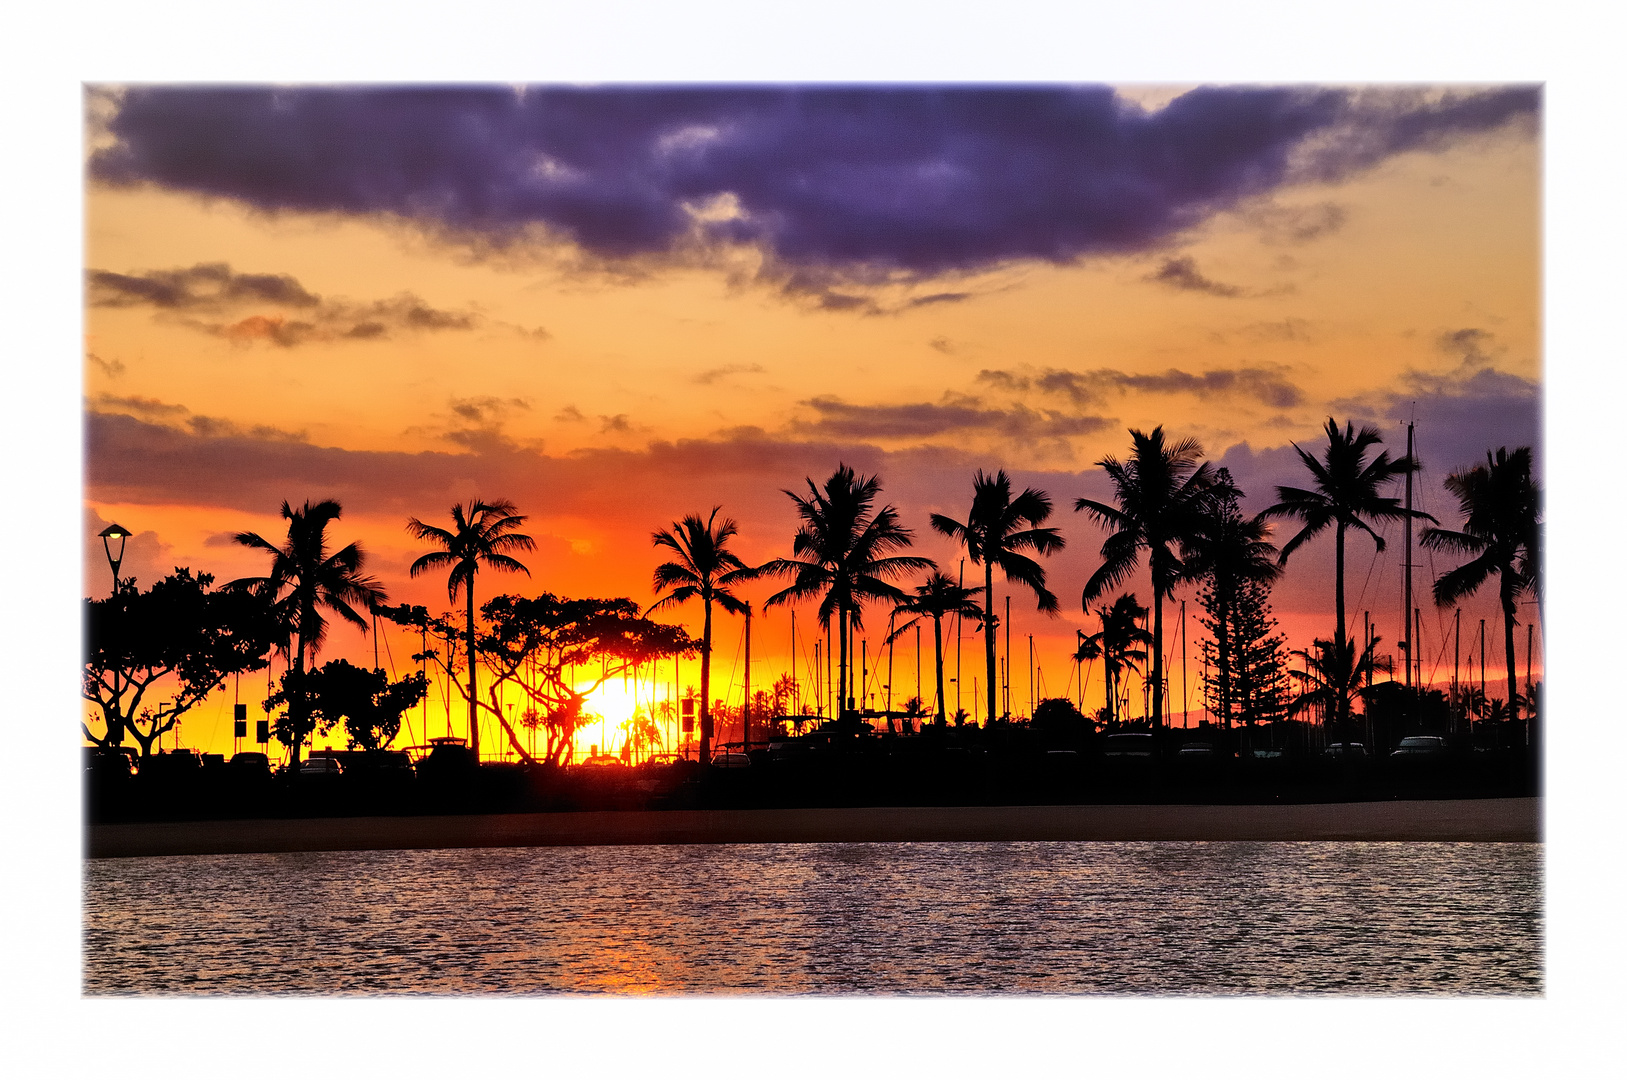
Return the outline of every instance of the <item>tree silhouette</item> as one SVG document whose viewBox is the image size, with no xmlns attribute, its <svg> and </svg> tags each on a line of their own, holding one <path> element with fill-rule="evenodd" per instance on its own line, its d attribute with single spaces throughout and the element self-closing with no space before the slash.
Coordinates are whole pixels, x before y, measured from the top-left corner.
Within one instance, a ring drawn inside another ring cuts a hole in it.
<svg viewBox="0 0 1627 1080">
<path fill-rule="evenodd" d="M 310 699 L 303 686 L 307 662 L 319 652 L 329 627 L 323 609 L 338 615 L 367 633 L 368 623 L 356 608 L 370 609 L 383 603 L 386 593 L 378 581 L 360 573 L 365 556 L 359 544 L 352 543 L 331 554 L 327 550 L 326 528 L 342 514 L 340 503 L 330 500 L 305 504 L 295 511 L 285 499 L 280 514 L 288 523 L 287 539 L 278 547 L 252 531 L 235 534 L 234 542 L 272 555 L 271 569 L 266 577 L 238 579 L 227 587 L 249 589 L 273 605 L 285 634 L 283 652 L 288 653 L 287 636 L 294 640 L 286 729 L 293 768 L 299 766 L 300 746 L 313 729 Z M 279 739 L 286 728 L 279 724 Z"/>
<path fill-rule="evenodd" d="M 1302 680 L 1307 688 L 1289 706 L 1290 717 L 1313 705 L 1322 705 L 1326 715 L 1334 716 L 1339 730 L 1348 728 L 1352 701 L 1370 681 L 1370 673 L 1375 670 L 1391 671 L 1389 658 L 1376 656 L 1376 647 L 1381 639 L 1375 634 L 1359 655 L 1353 642 L 1344 638 L 1333 640 L 1315 639 L 1312 650 L 1294 650 L 1292 654 L 1303 661 L 1304 669 L 1289 672 L 1290 676 Z"/>
<path fill-rule="evenodd" d="M 672 590 L 649 608 L 649 613 L 664 606 L 680 604 L 697 597 L 703 601 L 704 618 L 701 645 L 701 723 L 700 756 L 702 761 L 709 761 L 713 729 L 712 709 L 710 703 L 710 665 L 712 649 L 712 607 L 714 602 L 731 614 L 744 615 L 750 607 L 730 590 L 733 586 L 753 579 L 757 574 L 727 548 L 739 530 L 733 518 L 716 519 L 721 507 L 714 508 L 705 523 L 694 513 L 653 534 L 653 545 L 676 552 L 678 559 L 658 565 L 653 577 L 655 591 Z"/>
<path fill-rule="evenodd" d="M 144 592 L 137 591 L 133 579 L 122 579 L 112 597 L 84 601 L 85 655 L 82 676 L 82 695 L 100 707 L 106 728 L 100 737 L 82 724 L 86 739 L 107 751 L 121 746 L 126 733 L 136 740 L 145 760 L 159 738 L 231 676 L 262 670 L 281 628 L 264 597 L 245 590 L 210 590 L 214 578 L 207 572 L 193 576 L 188 568 L 179 568 Z M 156 706 L 148 705 L 148 694 L 161 680 L 171 689 L 169 698 Z"/>
<path fill-rule="evenodd" d="M 1149 611 L 1139 604 L 1133 594 L 1122 594 L 1111 605 L 1098 608 L 1097 614 L 1103 629 L 1082 639 L 1076 658 L 1084 660 L 1103 658 L 1107 684 L 1107 721 L 1110 726 L 1118 720 L 1119 682 L 1121 673 L 1128 670 L 1138 670 L 1146 657 L 1145 646 L 1153 643 L 1153 638 L 1140 624 Z"/>
<path fill-rule="evenodd" d="M 1147 549 L 1153 596 L 1152 698 L 1154 731 L 1161 734 L 1164 726 L 1163 634 L 1162 613 L 1164 597 L 1188 574 L 1174 548 L 1191 544 L 1222 490 L 1210 462 L 1199 462 L 1204 449 L 1191 437 L 1167 446 L 1161 426 L 1147 434 L 1131 428 L 1132 454 L 1124 463 L 1110 455 L 1097 462 L 1114 485 L 1117 507 L 1083 498 L 1077 499 L 1075 509 L 1085 511 L 1099 524 L 1114 529 L 1101 546 L 1102 564 L 1086 583 L 1081 602 L 1087 609 L 1091 600 L 1124 581 L 1138 567 L 1141 550 Z"/>
<path fill-rule="evenodd" d="M 924 583 L 915 588 L 913 594 L 896 605 L 898 611 L 932 618 L 934 626 L 936 693 L 936 723 L 946 723 L 944 684 L 944 657 L 942 637 L 942 619 L 951 615 L 981 617 L 981 610 L 974 598 L 978 590 L 960 586 L 951 577 L 935 569 Z M 912 619 L 898 627 L 897 634 L 916 621 Z"/>
<path fill-rule="evenodd" d="M 1181 547 L 1186 577 L 1192 580 L 1206 579 L 1207 587 L 1199 596 L 1213 624 L 1217 673 L 1215 686 L 1219 714 L 1229 730 L 1234 704 L 1232 662 L 1238 650 L 1234 641 L 1234 616 L 1243 590 L 1251 585 L 1269 585 L 1283 573 L 1275 547 L 1267 539 L 1271 530 L 1263 517 L 1245 518 L 1239 508 L 1239 495 L 1226 468 L 1216 471 L 1215 497 Z"/>
<path fill-rule="evenodd" d="M 997 565 L 1007 580 L 1027 586 L 1036 596 L 1038 610 L 1054 615 L 1059 607 L 1057 599 L 1047 588 L 1044 568 L 1021 552 L 1030 551 L 1043 556 L 1062 549 L 1065 542 L 1056 528 L 1041 527 L 1053 509 L 1047 493 L 1030 488 L 1012 499 L 1010 479 L 1002 469 L 990 478 L 980 470 L 975 474 L 972 506 L 964 523 L 935 512 L 930 518 L 934 530 L 962 542 L 974 564 L 982 564 L 985 574 L 983 627 L 985 639 L 988 688 L 988 724 L 994 724 L 997 712 L 995 630 L 998 620 L 993 607 L 992 574 Z"/>
<path fill-rule="evenodd" d="M 426 553 L 410 564 L 409 575 L 414 578 L 433 569 L 449 567 L 448 600 L 455 604 L 459 588 L 463 589 L 466 601 L 466 652 L 468 685 L 467 694 L 471 750 L 478 762 L 480 752 L 478 714 L 474 581 L 481 564 L 496 570 L 529 574 L 529 570 L 508 552 L 535 550 L 531 537 L 514 532 L 527 518 L 517 514 L 513 503 L 503 498 L 489 502 L 476 499 L 466 507 L 455 503 L 451 509 L 453 527 L 450 531 L 410 518 L 406 528 L 416 539 L 441 545 L 442 550 Z"/>
<path fill-rule="evenodd" d="M 832 615 L 837 615 L 840 650 L 839 675 L 839 715 L 847 710 L 851 677 L 851 630 L 863 628 L 862 603 L 872 600 L 902 601 L 904 593 L 888 581 L 916 571 L 936 569 L 929 558 L 892 554 L 911 545 L 913 533 L 899 524 L 895 507 L 872 508 L 881 488 L 879 477 L 862 477 L 841 463 L 821 490 L 807 477 L 808 497 L 786 490 L 796 504 L 801 524 L 793 539 L 793 559 L 773 559 L 758 570 L 764 575 L 791 576 L 792 584 L 767 599 L 765 607 L 819 597 L 819 624 L 828 628 Z"/>
<path fill-rule="evenodd" d="M 1336 615 L 1335 639 L 1345 639 L 1345 556 L 1347 528 L 1359 528 L 1372 538 L 1378 551 L 1383 552 L 1385 543 L 1367 521 L 1403 521 L 1409 513 L 1396 498 L 1379 496 L 1380 486 L 1416 470 L 1418 464 L 1410 457 L 1392 461 L 1385 450 L 1370 462 L 1365 459 L 1369 450 L 1383 441 L 1377 429 L 1365 425 L 1358 433 L 1348 420 L 1342 433 L 1334 419 L 1329 416 L 1324 429 L 1328 441 L 1320 461 L 1295 443 L 1294 448 L 1315 482 L 1311 489 L 1277 486 L 1278 503 L 1264 511 L 1261 517 L 1292 517 L 1304 525 L 1281 549 L 1279 560 L 1283 565 L 1304 542 L 1324 531 L 1330 524 L 1335 527 Z M 1410 516 L 1431 521 L 1435 519 L 1417 510 Z"/>
<path fill-rule="evenodd" d="M 1476 592 L 1494 573 L 1498 578 L 1503 620 L 1509 703 L 1518 700 L 1514 639 L 1518 599 L 1523 593 L 1540 591 L 1541 492 L 1531 477 L 1531 448 L 1521 446 L 1510 453 L 1504 447 L 1487 454 L 1486 464 L 1449 474 L 1444 486 L 1457 497 L 1464 524 L 1460 531 L 1432 528 L 1423 533 L 1420 543 L 1429 548 L 1472 557 L 1470 561 L 1441 575 L 1434 585 L 1435 603 L 1444 607 Z"/>
</svg>

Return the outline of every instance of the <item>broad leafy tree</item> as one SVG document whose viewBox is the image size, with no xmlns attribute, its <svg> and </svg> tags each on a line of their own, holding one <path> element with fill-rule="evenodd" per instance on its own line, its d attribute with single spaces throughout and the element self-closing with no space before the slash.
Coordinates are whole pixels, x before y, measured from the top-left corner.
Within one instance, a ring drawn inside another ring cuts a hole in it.
<svg viewBox="0 0 1627 1080">
<path fill-rule="evenodd" d="M 515 532 L 527 518 L 517 514 L 513 502 L 501 499 L 488 502 L 477 499 L 466 506 L 455 503 L 451 509 L 452 529 L 445 529 L 410 518 L 406 528 L 417 539 L 438 545 L 440 549 L 421 556 L 410 565 L 411 578 L 436 569 L 448 569 L 448 600 L 454 603 L 461 588 L 466 600 L 465 641 L 468 685 L 466 692 L 471 751 L 480 759 L 477 678 L 478 665 L 475 661 L 475 578 L 480 568 L 529 574 L 529 570 L 510 553 L 535 550 L 531 537 Z"/>
<path fill-rule="evenodd" d="M 1029 487 L 1013 498 L 1010 481 L 1003 469 L 990 477 L 979 470 L 974 477 L 972 504 L 965 523 L 941 514 L 931 515 L 933 529 L 962 543 L 973 562 L 984 567 L 984 629 L 988 694 L 987 723 L 994 724 L 998 709 L 995 640 L 997 622 L 992 591 L 994 569 L 998 566 L 1007 581 L 1025 585 L 1036 597 L 1038 610 L 1053 615 L 1060 609 L 1056 596 L 1047 589 L 1045 569 L 1025 552 L 1044 556 L 1063 549 L 1065 542 L 1056 528 L 1042 526 L 1053 510 L 1048 494 Z"/>
<path fill-rule="evenodd" d="M 343 724 L 350 749 L 373 751 L 387 748 L 399 733 L 403 715 L 425 697 L 427 683 L 423 673 L 415 672 L 404 679 L 393 682 L 383 670 L 361 668 L 340 657 L 306 674 L 304 688 L 311 705 L 311 715 L 317 729 L 325 733 L 336 725 Z M 284 690 L 267 700 L 268 709 L 288 704 L 286 677 Z M 279 740 L 288 741 L 283 730 L 286 714 L 278 718 Z"/>
<path fill-rule="evenodd" d="M 302 687 L 308 663 L 319 651 L 327 635 L 328 621 L 324 612 L 335 614 L 366 632 L 369 623 L 356 609 L 369 610 L 384 602 L 385 592 L 379 582 L 361 572 L 365 557 L 359 544 L 351 543 L 330 554 L 326 528 L 342 515 L 340 504 L 330 499 L 313 504 L 308 501 L 297 510 L 284 500 L 280 514 L 289 523 L 285 543 L 276 545 L 253 532 L 236 533 L 235 542 L 272 555 L 271 567 L 266 577 L 239 579 L 228 587 L 248 590 L 272 605 L 284 629 L 284 651 L 291 654 L 287 725 L 278 725 L 293 741 L 282 740 L 290 747 L 292 766 L 298 766 L 301 745 L 313 728 L 309 700 Z"/>
<path fill-rule="evenodd" d="M 86 740 L 108 751 L 123 745 L 127 733 L 139 746 L 143 760 L 151 754 L 159 737 L 173 729 L 183 715 L 234 676 L 263 670 L 280 633 L 278 620 L 263 596 L 245 591 L 212 590 L 213 576 L 180 568 L 142 593 L 131 579 L 121 580 L 113 597 L 84 601 L 85 647 L 81 694 L 101 710 L 103 730 L 100 734 L 81 724 Z"/>
<path fill-rule="evenodd" d="M 1391 671 L 1390 659 L 1377 655 L 1376 648 L 1380 640 L 1375 634 L 1359 654 L 1349 639 L 1315 639 L 1312 650 L 1294 650 L 1292 655 L 1302 661 L 1302 669 L 1289 671 L 1289 675 L 1300 680 L 1305 689 L 1289 705 L 1289 715 L 1296 715 L 1310 707 L 1319 706 L 1330 724 L 1346 739 L 1354 739 L 1355 733 L 1351 725 L 1352 703 L 1371 682 L 1374 671 Z"/>
</svg>

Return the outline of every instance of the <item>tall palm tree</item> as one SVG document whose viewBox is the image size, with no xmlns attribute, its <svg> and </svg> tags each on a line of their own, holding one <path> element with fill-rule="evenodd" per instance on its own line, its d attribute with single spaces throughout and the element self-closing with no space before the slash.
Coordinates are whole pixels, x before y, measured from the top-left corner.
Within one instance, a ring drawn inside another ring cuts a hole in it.
<svg viewBox="0 0 1627 1080">
<path fill-rule="evenodd" d="M 1207 579 L 1210 591 L 1207 600 L 1214 623 L 1220 714 L 1227 729 L 1231 727 L 1232 684 L 1231 660 L 1235 648 L 1231 639 L 1232 620 L 1240 590 L 1250 584 L 1270 585 L 1283 571 L 1274 545 L 1269 542 L 1270 528 L 1263 517 L 1245 518 L 1240 511 L 1237 491 L 1228 470 L 1222 468 L 1216 471 L 1216 496 L 1207 512 L 1201 515 L 1194 531 L 1181 546 L 1186 576 L 1192 580 Z"/>
<path fill-rule="evenodd" d="M 1096 523 L 1113 529 L 1101 547 L 1102 564 L 1088 580 L 1082 594 L 1082 603 L 1087 609 L 1091 600 L 1124 581 L 1139 565 L 1141 549 L 1147 550 L 1153 594 L 1152 706 L 1154 730 L 1161 738 L 1164 725 L 1163 633 L 1162 612 L 1164 597 L 1189 574 L 1174 548 L 1190 543 L 1222 490 L 1212 464 L 1201 461 L 1203 447 L 1191 437 L 1167 445 L 1161 426 L 1147 434 L 1131 428 L 1132 454 L 1124 463 L 1110 455 L 1097 462 L 1114 485 L 1117 507 L 1081 497 L 1076 502 L 1075 511 L 1085 511 Z"/>
<path fill-rule="evenodd" d="M 1486 464 L 1449 474 L 1444 486 L 1457 497 L 1464 524 L 1460 532 L 1433 527 L 1422 534 L 1421 543 L 1431 549 L 1472 556 L 1472 560 L 1440 576 L 1433 587 L 1437 605 L 1447 606 L 1477 591 L 1494 573 L 1499 578 L 1499 597 L 1502 608 L 1509 703 L 1517 700 L 1514 636 L 1518 599 L 1522 594 L 1540 591 L 1541 492 L 1531 475 L 1531 448 L 1520 447 L 1509 453 L 1505 447 L 1487 455 Z"/>
<path fill-rule="evenodd" d="M 1029 487 L 1013 499 L 1010 480 L 1002 469 L 991 477 L 979 470 L 974 477 L 973 501 L 965 523 L 934 512 L 930 519 L 933 529 L 963 543 L 972 562 L 984 566 L 984 628 L 988 693 L 987 724 L 994 724 L 997 713 L 995 634 L 998 619 L 993 610 L 992 575 L 997 565 L 1008 581 L 1027 586 L 1036 596 L 1038 610 L 1054 615 L 1059 607 L 1057 599 L 1046 587 L 1045 569 L 1022 551 L 1045 555 L 1062 549 L 1066 543 L 1056 528 L 1041 526 L 1053 510 L 1048 494 Z"/>
<path fill-rule="evenodd" d="M 944 684 L 944 657 L 942 639 L 942 621 L 946 616 L 955 615 L 981 617 L 981 609 L 974 599 L 978 590 L 958 585 L 954 580 L 939 570 L 934 570 L 923 584 L 916 586 L 913 594 L 899 603 L 896 611 L 930 617 L 934 625 L 935 669 L 936 677 L 936 723 L 946 723 Z M 898 628 L 900 632 L 916 620 L 911 620 Z"/>
<path fill-rule="evenodd" d="M 714 602 L 731 614 L 744 615 L 750 607 L 730 591 L 732 586 L 753 579 L 757 574 L 727 548 L 739 531 L 734 519 L 716 520 L 721 507 L 714 508 L 705 523 L 694 513 L 651 535 L 654 546 L 674 551 L 679 558 L 656 567 L 653 579 L 655 591 L 672 590 L 649 608 L 650 613 L 663 606 L 680 604 L 698 596 L 703 602 L 704 616 L 701 658 L 701 726 L 700 755 L 702 762 L 709 761 L 713 729 L 710 707 L 710 664 L 712 648 L 712 607 Z"/>
<path fill-rule="evenodd" d="M 311 726 L 311 709 L 305 690 L 306 665 L 325 641 L 328 625 L 324 609 L 367 631 L 368 622 L 355 608 L 370 609 L 386 600 L 386 592 L 377 580 L 360 572 L 365 556 L 359 544 L 353 543 L 329 554 L 326 527 L 342 515 L 340 503 L 327 499 L 313 505 L 308 500 L 296 511 L 285 499 L 280 514 L 288 522 L 287 539 L 278 547 L 254 532 L 237 533 L 234 542 L 272 555 L 272 564 L 267 577 L 238 579 L 230 585 L 251 589 L 270 602 L 286 634 L 295 642 L 292 659 L 288 717 L 293 734 L 292 767 L 298 768 L 301 745 Z"/>
<path fill-rule="evenodd" d="M 466 506 L 455 503 L 450 510 L 454 528 L 447 530 L 410 517 L 406 528 L 416 539 L 440 545 L 441 550 L 426 553 L 412 563 L 408 573 L 414 578 L 430 570 L 448 567 L 448 601 L 455 603 L 460 587 L 466 599 L 466 650 L 470 744 L 477 762 L 480 756 L 478 713 L 474 581 L 482 564 L 491 569 L 529 574 L 529 570 L 508 552 L 531 551 L 536 547 L 531 537 L 514 531 L 527 520 L 508 499 L 487 501 L 475 499 Z"/>
<path fill-rule="evenodd" d="M 1410 514 L 1396 498 L 1379 496 L 1380 486 L 1417 470 L 1417 462 L 1408 456 L 1392 462 L 1386 450 L 1369 462 L 1366 453 L 1383 441 L 1377 429 L 1365 425 L 1358 433 L 1348 420 L 1342 433 L 1333 417 L 1328 417 L 1324 430 L 1328 441 L 1320 460 L 1296 444 L 1292 445 L 1314 480 L 1311 489 L 1277 486 L 1278 503 L 1261 513 L 1263 518 L 1292 517 L 1305 524 L 1281 549 L 1279 561 L 1284 564 L 1303 543 L 1324 531 L 1331 523 L 1335 528 L 1336 616 L 1335 640 L 1345 639 L 1345 556 L 1347 528 L 1358 528 L 1372 537 L 1377 550 L 1383 552 L 1385 543 L 1368 521 L 1405 521 Z M 1417 510 L 1410 516 L 1431 521 L 1436 519 Z"/>
<path fill-rule="evenodd" d="M 764 575 L 791 576 L 792 584 L 765 600 L 765 607 L 819 597 L 819 623 L 828 628 L 832 615 L 837 616 L 840 651 L 839 676 L 839 715 L 847 711 L 851 678 L 851 632 L 863 628 L 862 604 L 870 600 L 902 601 L 904 593 L 889 581 L 916 571 L 936 569 L 930 559 L 892 553 L 904 550 L 912 543 L 912 532 L 899 524 L 897 511 L 889 504 L 876 511 L 873 507 L 880 490 L 880 477 L 863 477 L 842 463 L 820 489 L 807 477 L 808 496 L 785 490 L 796 504 L 801 524 L 793 539 L 793 558 L 772 560 L 759 569 Z"/>
<path fill-rule="evenodd" d="M 1153 637 L 1143 628 L 1142 621 L 1149 611 L 1139 604 L 1133 594 L 1122 594 L 1109 606 L 1100 607 L 1096 611 L 1102 627 L 1098 633 L 1086 636 L 1080 641 L 1078 659 L 1103 658 L 1107 684 L 1107 720 L 1110 726 L 1118 719 L 1119 679 L 1122 671 L 1139 670 L 1146 657 L 1145 646 L 1153 643 Z"/>
</svg>

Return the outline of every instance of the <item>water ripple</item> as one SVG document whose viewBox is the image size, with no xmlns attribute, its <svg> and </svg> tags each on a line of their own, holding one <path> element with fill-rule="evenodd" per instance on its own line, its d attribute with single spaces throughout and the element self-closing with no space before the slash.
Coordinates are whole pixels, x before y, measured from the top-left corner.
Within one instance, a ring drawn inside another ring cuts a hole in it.
<svg viewBox="0 0 1627 1080">
<path fill-rule="evenodd" d="M 84 989 L 87 994 L 212 995 L 538 994 L 543 993 L 690 994 L 1541 994 L 1542 986 L 1541 845 L 1390 843 L 1035 843 L 660 846 L 311 853 L 96 860 L 86 863 L 84 888 Z"/>
</svg>

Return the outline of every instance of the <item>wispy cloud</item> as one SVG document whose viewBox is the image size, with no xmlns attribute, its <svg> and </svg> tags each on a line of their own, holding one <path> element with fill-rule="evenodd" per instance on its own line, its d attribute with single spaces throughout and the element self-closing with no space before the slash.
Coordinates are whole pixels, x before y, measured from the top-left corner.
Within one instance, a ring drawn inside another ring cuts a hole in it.
<svg viewBox="0 0 1627 1080">
<path fill-rule="evenodd" d="M 324 298 L 308 290 L 289 274 L 236 274 L 227 263 L 206 263 L 190 267 L 125 274 L 92 268 L 86 276 L 89 306 L 111 308 L 149 307 L 164 317 L 198 330 L 240 344 L 263 342 L 287 348 L 315 341 L 366 340 L 385 339 L 402 332 L 426 332 L 474 329 L 479 317 L 472 312 L 438 310 L 408 291 L 371 303 Z M 244 310 L 257 307 L 274 309 L 246 314 Z"/>
</svg>

